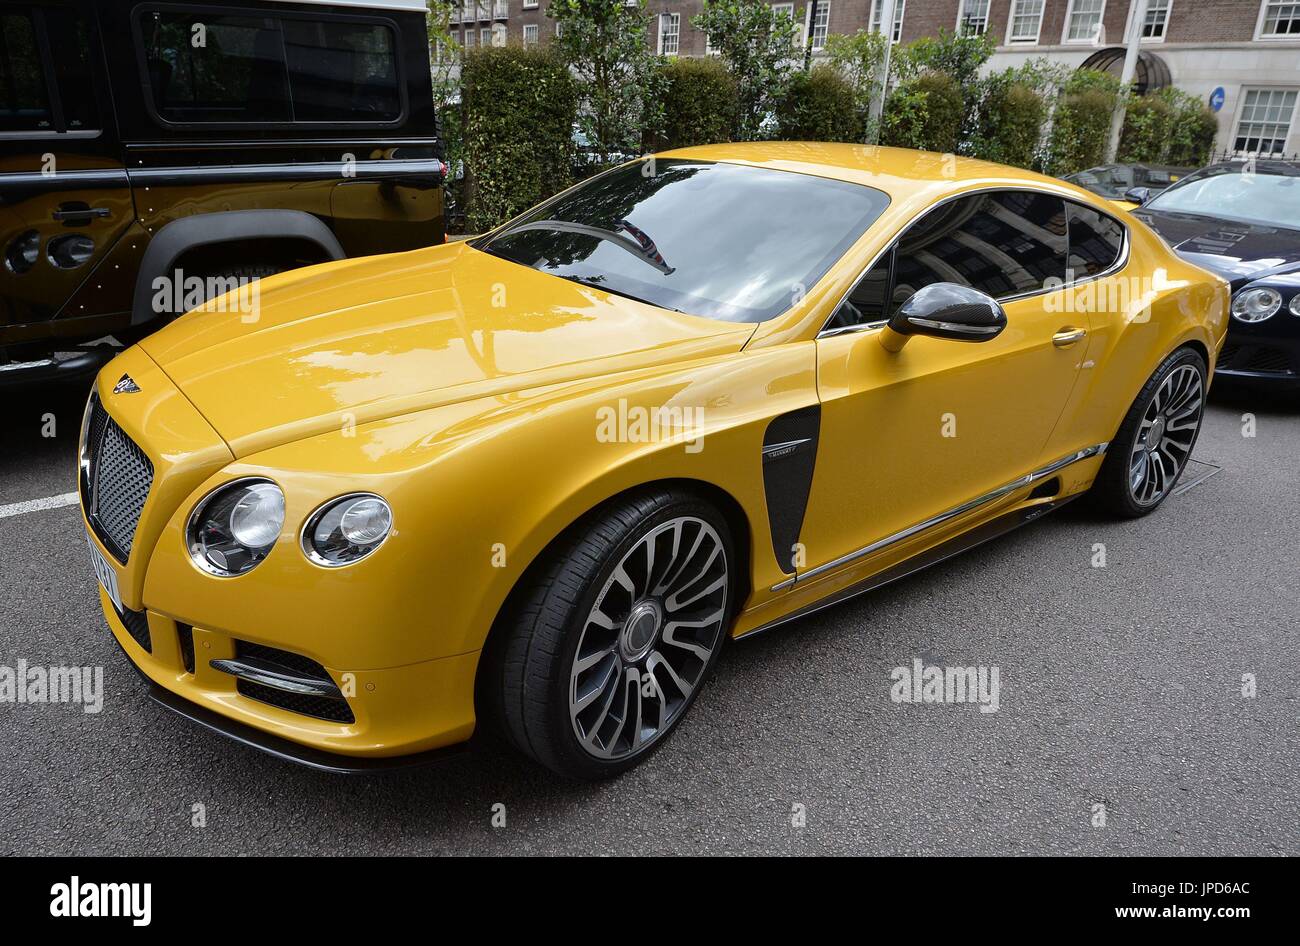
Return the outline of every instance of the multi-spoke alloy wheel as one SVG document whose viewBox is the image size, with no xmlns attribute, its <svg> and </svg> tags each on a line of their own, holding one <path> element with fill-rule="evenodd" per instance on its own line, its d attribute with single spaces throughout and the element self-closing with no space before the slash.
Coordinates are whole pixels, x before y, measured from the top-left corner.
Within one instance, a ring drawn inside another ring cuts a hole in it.
<svg viewBox="0 0 1300 946">
<path fill-rule="evenodd" d="M 724 642 L 735 595 L 736 556 L 728 521 L 713 504 L 684 489 L 662 487 L 613 499 L 576 523 L 531 571 L 516 592 L 505 622 L 489 639 L 480 676 L 479 707 L 518 749 L 560 774 L 583 779 L 607 778 L 633 767 L 664 743 L 705 685 Z"/>
<path fill-rule="evenodd" d="M 687 705 L 719 643 L 727 610 L 729 582 L 727 554 L 721 538 L 711 525 L 698 517 L 680 516 L 654 527 L 624 554 L 599 593 L 584 622 L 570 674 L 569 710 L 576 737 L 587 752 L 599 758 L 616 759 L 642 750 L 672 727 Z"/>
<path fill-rule="evenodd" d="M 1183 364 L 1166 375 L 1146 410 L 1132 444 L 1129 466 L 1129 486 L 1134 502 L 1142 506 L 1155 505 L 1169 493 L 1185 466 L 1194 446 L 1200 426 L 1204 401 L 1201 373 L 1193 364 Z"/>
<path fill-rule="evenodd" d="M 1089 494 L 1095 507 L 1106 513 L 1131 518 L 1150 514 L 1171 494 L 1194 449 L 1202 421 L 1208 372 L 1206 362 L 1198 350 L 1189 346 L 1174 351 L 1156 369 L 1132 403 L 1109 447 Z"/>
</svg>

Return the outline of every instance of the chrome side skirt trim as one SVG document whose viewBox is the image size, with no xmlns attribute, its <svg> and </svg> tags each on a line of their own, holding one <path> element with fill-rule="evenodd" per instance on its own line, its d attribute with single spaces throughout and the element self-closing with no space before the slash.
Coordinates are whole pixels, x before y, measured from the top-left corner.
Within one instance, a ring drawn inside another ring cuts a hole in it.
<svg viewBox="0 0 1300 946">
<path fill-rule="evenodd" d="M 977 508 L 1044 479 L 1075 463 L 1105 453 L 1109 442 L 1081 449 L 985 494 L 838 558 L 813 568 L 772 586 L 772 591 L 781 591 L 854 562 L 897 543 L 939 526 Z"/>
<path fill-rule="evenodd" d="M 241 679 L 286 692 L 309 696 L 316 696 L 342 700 L 344 695 L 332 681 L 292 674 L 274 664 L 253 658 L 247 658 L 210 660 L 210 666 L 214 669 Z"/>
</svg>

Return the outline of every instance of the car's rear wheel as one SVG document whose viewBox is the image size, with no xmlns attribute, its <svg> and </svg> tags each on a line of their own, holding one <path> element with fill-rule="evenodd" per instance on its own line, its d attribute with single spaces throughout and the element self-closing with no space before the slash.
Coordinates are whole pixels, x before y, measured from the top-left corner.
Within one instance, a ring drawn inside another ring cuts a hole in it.
<svg viewBox="0 0 1300 946">
<path fill-rule="evenodd" d="M 615 776 L 640 762 L 676 728 L 703 686 L 722 646 L 732 603 L 734 552 L 727 522 L 711 505 L 685 491 L 662 489 L 608 503 L 577 525 L 523 587 L 486 658 L 487 680 L 500 726 L 517 749 L 560 774 L 583 780 Z"/>
<path fill-rule="evenodd" d="M 1189 460 L 1199 434 L 1204 410 L 1207 372 L 1205 361 L 1195 349 L 1181 348 L 1166 359 L 1143 387 L 1111 444 L 1091 492 L 1094 503 L 1105 511 L 1124 517 L 1139 517 L 1154 511 L 1173 491 Z"/>
</svg>

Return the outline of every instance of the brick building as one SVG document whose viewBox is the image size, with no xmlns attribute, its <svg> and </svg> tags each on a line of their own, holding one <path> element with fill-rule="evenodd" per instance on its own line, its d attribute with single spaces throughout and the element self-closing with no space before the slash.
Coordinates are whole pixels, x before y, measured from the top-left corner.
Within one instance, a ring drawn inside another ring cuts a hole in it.
<svg viewBox="0 0 1300 946">
<path fill-rule="evenodd" d="M 1207 101 L 1220 101 L 1218 148 L 1265 153 L 1300 152 L 1300 0 L 1148 0 L 1137 80 L 1145 89 L 1171 85 Z M 1133 6 L 1130 0 L 897 0 L 892 35 L 903 43 L 946 29 L 988 33 L 998 45 L 988 68 L 999 69 L 1042 56 L 1076 66 L 1088 65 L 1120 72 Z M 466 4 L 454 32 L 465 45 L 550 42 L 556 24 L 544 14 L 548 0 L 483 0 Z M 809 24 L 811 0 L 772 3 L 790 12 L 818 51 L 828 33 L 850 33 L 868 26 L 878 30 L 882 0 L 821 0 L 816 23 Z M 652 15 L 651 41 L 659 53 L 697 57 L 706 54 L 706 38 L 689 23 L 702 6 L 701 0 L 647 0 Z"/>
</svg>

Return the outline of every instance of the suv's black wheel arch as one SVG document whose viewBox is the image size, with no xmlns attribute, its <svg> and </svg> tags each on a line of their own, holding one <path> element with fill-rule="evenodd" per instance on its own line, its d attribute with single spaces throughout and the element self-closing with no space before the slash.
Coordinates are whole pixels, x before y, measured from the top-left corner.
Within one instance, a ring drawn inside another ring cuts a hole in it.
<svg viewBox="0 0 1300 946">
<path fill-rule="evenodd" d="M 154 234 L 142 258 L 134 289 L 131 326 L 143 325 L 158 317 L 152 306 L 154 279 L 172 272 L 178 260 L 192 251 L 223 244 L 255 240 L 261 243 L 278 240 L 306 243 L 318 248 L 322 260 L 340 260 L 346 255 L 336 237 L 320 219 L 306 212 L 290 210 L 250 210 L 200 214 L 171 222 Z"/>
</svg>

